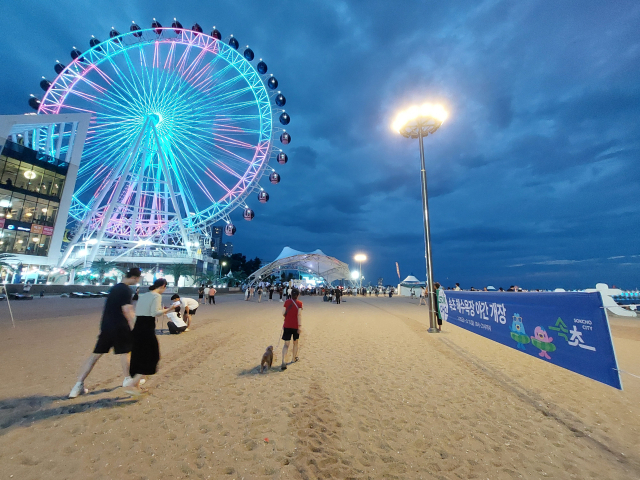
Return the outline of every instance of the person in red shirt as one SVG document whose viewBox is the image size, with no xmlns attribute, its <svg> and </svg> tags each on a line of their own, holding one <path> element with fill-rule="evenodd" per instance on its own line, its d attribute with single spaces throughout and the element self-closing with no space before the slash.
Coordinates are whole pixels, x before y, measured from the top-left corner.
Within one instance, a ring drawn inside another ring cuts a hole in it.
<svg viewBox="0 0 640 480">
<path fill-rule="evenodd" d="M 301 322 L 303 305 L 302 301 L 298 301 L 299 291 L 295 288 L 291 294 L 291 299 L 286 300 L 283 306 L 284 323 L 282 340 L 284 341 L 281 370 L 287 370 L 285 360 L 291 339 L 293 336 L 293 362 L 297 362 L 299 359 L 297 355 L 298 351 L 298 341 L 301 330 Z"/>
</svg>

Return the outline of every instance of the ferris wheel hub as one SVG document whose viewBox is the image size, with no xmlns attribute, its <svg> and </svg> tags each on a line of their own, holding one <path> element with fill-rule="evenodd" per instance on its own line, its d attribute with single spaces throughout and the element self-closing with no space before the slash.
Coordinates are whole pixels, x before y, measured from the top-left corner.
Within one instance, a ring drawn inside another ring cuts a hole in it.
<svg viewBox="0 0 640 480">
<path fill-rule="evenodd" d="M 163 120 L 163 118 L 161 114 L 157 113 L 152 113 L 148 115 L 148 117 L 153 124 L 157 126 L 161 124 Z"/>
</svg>

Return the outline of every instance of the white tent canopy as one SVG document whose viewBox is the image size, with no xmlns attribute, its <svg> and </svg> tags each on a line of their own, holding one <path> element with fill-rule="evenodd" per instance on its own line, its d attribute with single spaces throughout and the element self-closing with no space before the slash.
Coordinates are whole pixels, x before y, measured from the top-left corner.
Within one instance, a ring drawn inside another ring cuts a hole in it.
<svg viewBox="0 0 640 480">
<path fill-rule="evenodd" d="M 423 282 L 418 279 L 414 276 L 413 275 L 409 275 L 400 283 L 403 285 L 411 285 L 420 286 L 420 285 L 424 286 L 426 282 Z"/>
<path fill-rule="evenodd" d="M 249 276 L 247 283 L 252 284 L 258 282 L 273 274 L 279 277 L 280 271 L 295 270 L 300 272 L 314 275 L 323 278 L 326 282 L 330 283 L 336 280 L 350 279 L 350 271 L 348 265 L 333 257 L 327 256 L 320 249 L 309 252 L 303 252 L 295 250 L 287 246 L 282 251 L 275 260 L 261 268 Z"/>
<path fill-rule="evenodd" d="M 398 286 L 398 295 L 403 296 L 410 296 L 413 289 L 414 293 L 419 293 L 419 289 L 426 286 L 426 282 L 421 281 L 413 275 L 408 275 Z"/>
</svg>

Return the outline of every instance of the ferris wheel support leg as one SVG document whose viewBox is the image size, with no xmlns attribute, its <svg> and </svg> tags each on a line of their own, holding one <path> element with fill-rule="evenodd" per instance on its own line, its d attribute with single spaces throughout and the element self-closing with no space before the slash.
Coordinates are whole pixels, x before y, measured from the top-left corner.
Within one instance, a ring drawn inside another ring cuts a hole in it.
<svg viewBox="0 0 640 480">
<path fill-rule="evenodd" d="M 79 230 L 67 247 L 65 254 L 59 263 L 58 267 L 64 266 L 66 263 L 73 249 L 79 241 L 87 228 L 103 201 L 106 194 L 110 192 L 112 188 L 109 188 L 115 181 L 118 176 L 123 170 L 124 166 L 128 160 L 134 153 L 134 146 L 139 144 L 140 139 L 146 129 L 144 124 L 143 128 L 137 140 L 136 144 L 132 145 L 126 153 L 122 157 L 120 161 L 113 170 L 108 182 L 102 190 L 99 196 L 94 203 L 92 208 L 88 215 L 87 215 Z"/>
<path fill-rule="evenodd" d="M 139 212 L 139 208 L 142 196 L 142 185 L 144 177 L 144 172 L 149 154 L 148 151 L 143 158 L 140 170 L 137 179 L 137 193 L 136 200 L 134 208 L 134 212 L 131 218 L 130 229 L 130 240 L 133 241 L 136 233 L 135 230 L 135 226 L 138 219 Z"/>
<path fill-rule="evenodd" d="M 185 210 L 185 214 L 188 214 L 189 210 L 186 197 L 185 192 L 181 190 L 180 192 L 180 196 Z M 169 153 L 174 164 L 176 164 L 179 162 L 176 162 L 175 158 L 174 158 L 172 150 L 170 150 Z M 176 168 L 176 173 L 179 174 L 179 172 Z"/>
<path fill-rule="evenodd" d="M 186 230 L 183 223 L 175 193 L 171 184 L 170 179 L 167 162 L 156 131 L 155 125 L 151 123 L 151 127 L 157 147 L 161 166 L 169 192 L 178 222 L 185 247 L 188 255 L 191 256 L 191 251 Z M 188 210 L 184 213 L 188 215 Z"/>
<path fill-rule="evenodd" d="M 129 156 L 126 160 L 126 164 L 122 170 L 115 190 L 112 197 L 114 200 L 109 205 L 103 216 L 101 225 L 96 237 L 96 242 L 93 246 L 87 260 L 87 264 L 91 265 L 97 253 L 114 209 L 118 203 L 121 193 L 134 160 L 139 149 L 141 141 L 150 123 L 150 119 L 146 119 L 142 129 Z M 103 199 L 106 192 L 105 191 L 102 196 Z"/>
</svg>

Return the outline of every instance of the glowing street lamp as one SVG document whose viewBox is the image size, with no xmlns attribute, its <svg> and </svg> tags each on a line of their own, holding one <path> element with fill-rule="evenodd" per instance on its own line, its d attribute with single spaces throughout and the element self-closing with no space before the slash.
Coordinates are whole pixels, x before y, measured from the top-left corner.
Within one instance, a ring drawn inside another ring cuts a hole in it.
<svg viewBox="0 0 640 480">
<path fill-rule="evenodd" d="M 431 333 L 438 333 L 435 307 L 437 306 L 433 285 L 432 254 L 431 250 L 427 187 L 427 182 L 424 155 L 423 138 L 436 132 L 448 115 L 442 106 L 426 103 L 420 106 L 413 106 L 398 114 L 391 127 L 406 138 L 419 139 L 421 166 L 422 200 L 425 238 L 425 253 L 427 276 L 427 292 L 429 300 L 429 316 L 430 328 L 427 330 Z"/>
<path fill-rule="evenodd" d="M 363 261 L 364 263 L 367 259 L 367 256 L 364 254 L 356 254 L 353 259 L 359 263 L 359 285 L 361 289 L 362 287 L 362 270 L 361 266 Z"/>
<path fill-rule="evenodd" d="M 222 268 L 222 267 L 226 266 L 226 262 L 223 261 L 221 264 L 221 266 L 219 270 L 219 280 L 221 284 Z"/>
</svg>

